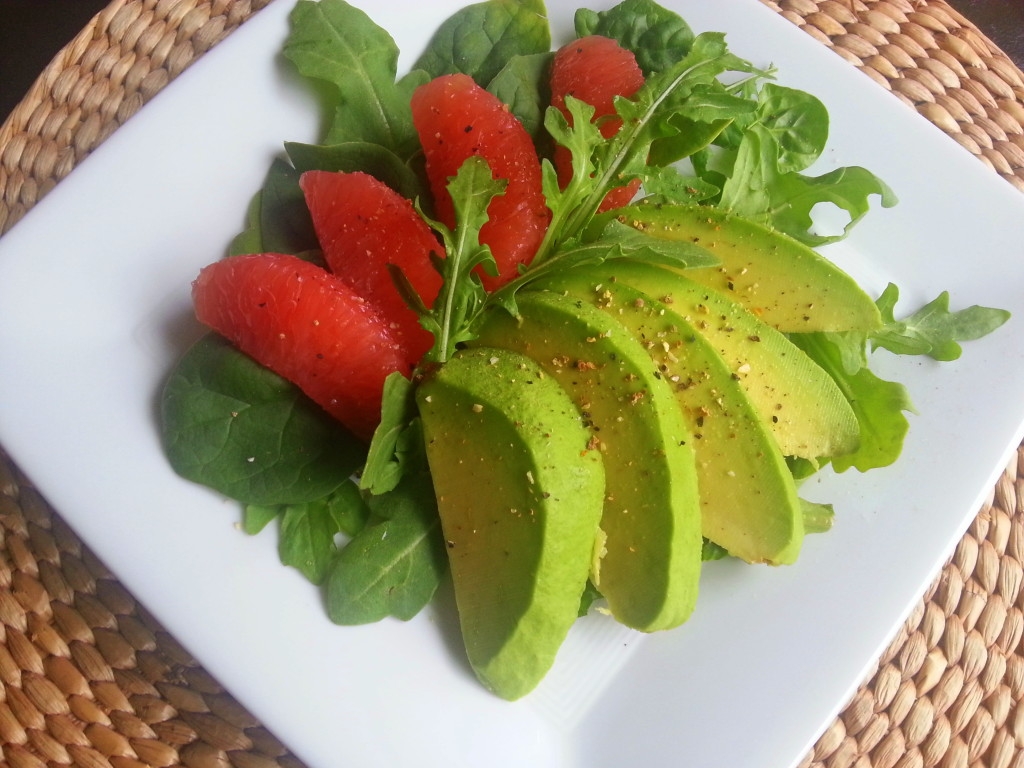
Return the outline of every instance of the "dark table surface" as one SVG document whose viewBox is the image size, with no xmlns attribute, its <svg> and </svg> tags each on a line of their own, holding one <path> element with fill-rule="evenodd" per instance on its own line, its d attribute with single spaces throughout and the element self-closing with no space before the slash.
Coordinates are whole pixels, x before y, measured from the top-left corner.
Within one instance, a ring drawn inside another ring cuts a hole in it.
<svg viewBox="0 0 1024 768">
<path fill-rule="evenodd" d="M 84 27 L 92 16 L 106 6 L 111 0 L 0 0 L 0 120 L 4 119 L 21 100 L 36 77 L 47 65 L 54 55 Z M 973 22 L 1015 60 L 1024 69 L 1024 0 L 946 0 Z"/>
</svg>

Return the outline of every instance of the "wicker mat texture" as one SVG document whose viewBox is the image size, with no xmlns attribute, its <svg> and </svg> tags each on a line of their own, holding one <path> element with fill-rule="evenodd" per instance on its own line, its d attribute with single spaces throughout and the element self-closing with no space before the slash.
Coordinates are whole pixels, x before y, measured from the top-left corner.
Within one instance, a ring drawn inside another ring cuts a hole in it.
<svg viewBox="0 0 1024 768">
<path fill-rule="evenodd" d="M 197 768 L 300 766 L 300 762 L 205 672 L 113 577 L 19 473 L 0 448 L 0 756 L 12 768 L 70 765 L 121 768 L 182 765 Z M 800 768 L 1024 768 L 1024 449 L 1022 445 L 944 569 L 877 664 L 876 669 L 803 761 Z M 90 152 L 182 70 L 266 4 L 269 0 L 113 0 L 47 67 L 0 130 L 0 233 L 5 231 Z M 1024 74 L 967 20 L 941 0 L 762 0 L 933 122 L 1009 182 L 1024 191 Z"/>
</svg>

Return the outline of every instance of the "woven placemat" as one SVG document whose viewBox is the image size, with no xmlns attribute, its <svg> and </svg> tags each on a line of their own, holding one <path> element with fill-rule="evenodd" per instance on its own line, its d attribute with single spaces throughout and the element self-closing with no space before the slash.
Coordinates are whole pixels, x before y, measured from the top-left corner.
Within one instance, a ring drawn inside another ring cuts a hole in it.
<svg viewBox="0 0 1024 768">
<path fill-rule="evenodd" d="M 185 765 L 194 768 L 294 768 L 302 764 L 190 657 L 83 545 L 0 450 L 0 753 L 11 768 L 76 765 L 118 768 Z M 860 689 L 800 765 L 804 768 L 1024 768 L 1024 594 L 1024 449 L 1022 445 L 945 567 Z M 114 0 L 53 60 L 0 129 L 0 233 L 7 230 L 52 187 L 164 85 L 270 0 Z M 967 20 L 941 0 L 761 0 L 859 68 L 949 134 L 1008 181 L 1024 191 L 1024 78 L 1019 69 Z"/>
</svg>

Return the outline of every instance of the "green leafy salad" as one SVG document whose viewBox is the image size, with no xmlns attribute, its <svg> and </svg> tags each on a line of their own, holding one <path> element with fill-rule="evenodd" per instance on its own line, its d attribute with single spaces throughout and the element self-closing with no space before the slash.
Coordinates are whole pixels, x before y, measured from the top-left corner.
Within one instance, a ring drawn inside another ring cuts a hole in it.
<svg viewBox="0 0 1024 768">
<path fill-rule="evenodd" d="M 285 143 L 226 258 L 204 271 L 193 288 L 198 317 L 213 330 L 186 353 L 169 377 L 162 399 L 164 446 L 176 472 L 242 503 L 246 533 L 278 525 L 280 560 L 323 588 L 329 619 L 347 625 L 414 617 L 451 578 L 469 661 L 484 686 L 514 700 L 539 684 L 576 617 L 596 609 L 641 632 L 677 628 L 695 611 L 701 562 L 729 556 L 763 566 L 793 563 L 807 534 L 829 530 L 834 509 L 799 498 L 800 482 L 821 470 L 865 472 L 897 461 L 913 407 L 906 387 L 873 374 L 868 361 L 876 350 L 949 362 L 961 356 L 960 343 L 989 334 L 1008 319 L 1006 311 L 976 306 L 952 312 L 946 292 L 906 317 L 896 318 L 897 286 L 874 298 L 813 248 L 842 239 L 875 203 L 896 205 L 895 192 L 865 167 L 844 167 L 812 176 L 828 139 L 829 116 L 817 97 L 775 82 L 773 73 L 732 53 L 722 32 L 694 33 L 680 16 L 650 0 L 626 0 L 606 11 L 577 10 L 574 40 L 553 40 L 542 0 L 488 0 L 464 8 L 442 23 L 408 73 L 399 77 L 396 43 L 365 13 L 341 0 L 297 0 L 283 55 L 320 95 L 325 112 L 321 144 Z M 818 232 L 811 213 L 825 203 L 849 218 L 841 233 Z M 343 335 L 329 350 L 306 326 Z"/>
</svg>

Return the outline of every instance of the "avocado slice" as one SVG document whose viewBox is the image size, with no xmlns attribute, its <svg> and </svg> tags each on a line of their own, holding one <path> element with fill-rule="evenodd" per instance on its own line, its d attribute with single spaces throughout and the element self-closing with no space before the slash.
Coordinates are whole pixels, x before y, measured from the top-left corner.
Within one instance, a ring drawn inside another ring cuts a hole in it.
<svg viewBox="0 0 1024 768">
<path fill-rule="evenodd" d="M 658 375 L 650 356 L 634 336 L 615 319 L 590 304 L 552 293 L 521 293 L 518 298 L 519 321 L 501 308 L 491 311 L 480 329 L 476 344 L 517 350 L 532 358 L 570 394 L 592 429 L 591 448 L 603 454 L 606 478 L 606 500 L 602 519 L 603 555 L 597 560 L 590 576 L 615 618 L 630 627 L 647 632 L 678 626 L 691 615 L 697 598 L 702 542 L 698 488 L 691 437 L 667 381 Z"/>
<path fill-rule="evenodd" d="M 457 353 L 446 364 L 427 374 L 415 393 L 448 554 L 462 633 L 471 666 L 486 688 L 511 701 L 531 691 L 549 670 L 564 639 L 575 619 L 593 558 L 594 544 L 603 507 L 604 475 L 601 454 L 586 449 L 591 436 L 576 407 L 561 388 L 527 357 L 506 350 L 478 349 Z"/>
<path fill-rule="evenodd" d="M 763 321 L 783 332 L 870 330 L 880 326 L 881 318 L 875 303 L 848 274 L 807 246 L 782 233 L 722 210 L 700 205 L 658 205 L 641 203 L 614 212 L 620 221 L 656 238 L 691 241 L 705 248 L 719 259 L 719 266 L 689 269 L 686 274 L 692 280 L 726 295 L 745 306 Z"/>
<path fill-rule="evenodd" d="M 786 564 L 796 561 L 804 535 L 802 513 L 793 477 L 776 442 L 730 370 L 713 347 L 687 320 L 656 299 L 620 281 L 597 285 L 586 269 L 568 270 L 542 282 L 549 288 L 565 291 L 564 296 L 601 309 L 627 328 L 647 351 L 662 381 L 669 383 L 693 434 L 704 536 L 746 562 Z"/>
<path fill-rule="evenodd" d="M 851 453 L 858 447 L 860 438 L 859 424 L 854 410 L 832 377 L 783 334 L 760 320 L 742 306 L 723 295 L 689 280 L 686 274 L 646 262 L 620 258 L 614 262 L 586 268 L 595 284 L 610 285 L 616 281 L 624 283 L 659 301 L 675 314 L 680 315 L 713 346 L 741 386 L 763 422 L 770 430 L 783 454 L 812 460 Z"/>
</svg>

